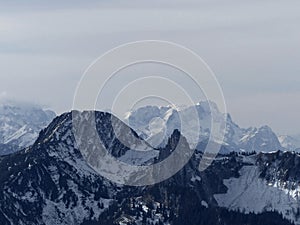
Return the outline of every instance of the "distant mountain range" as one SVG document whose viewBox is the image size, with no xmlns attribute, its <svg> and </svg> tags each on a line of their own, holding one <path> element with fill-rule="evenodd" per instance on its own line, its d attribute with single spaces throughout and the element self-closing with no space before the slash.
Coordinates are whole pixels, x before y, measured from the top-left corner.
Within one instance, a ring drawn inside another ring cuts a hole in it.
<svg viewBox="0 0 300 225">
<path fill-rule="evenodd" d="M 181 124 L 182 117 L 190 119 L 191 129 L 185 132 L 181 131 L 183 136 L 187 137 L 192 136 L 190 132 L 193 132 L 193 120 L 198 119 L 191 116 L 191 111 L 195 108 L 199 116 L 198 120 L 200 124 L 200 134 L 199 139 L 203 141 L 209 137 L 211 130 L 212 113 L 217 121 L 222 121 L 222 118 L 226 117 L 226 128 L 225 132 L 223 153 L 228 153 L 232 151 L 239 152 L 250 152 L 254 151 L 259 152 L 268 152 L 276 150 L 295 150 L 300 147 L 300 141 L 295 138 L 287 136 L 280 136 L 279 139 L 269 126 L 263 126 L 259 128 L 241 128 L 234 122 L 229 114 L 225 115 L 219 111 L 216 103 L 204 101 L 206 102 L 201 102 L 195 106 L 185 107 L 180 107 L 176 108 L 171 106 L 162 107 L 154 106 L 146 106 L 130 112 L 126 115 L 126 119 L 130 127 L 131 127 L 142 137 L 155 146 L 158 145 L 164 145 L 172 133 L 174 129 L 181 130 Z M 195 121 L 194 124 L 198 124 Z"/>
<path fill-rule="evenodd" d="M 282 146 L 283 147 L 288 150 L 291 151 L 295 151 L 300 152 L 300 136 L 294 135 L 296 136 L 286 135 L 279 135 L 278 138 Z"/>
<path fill-rule="evenodd" d="M 48 125 L 54 119 L 56 115 L 53 111 L 49 110 L 44 110 L 40 107 L 36 105 L 25 103 L 10 101 L 0 102 L 0 155 L 8 154 L 20 150 L 33 144 L 37 137 L 40 131 Z"/>
<path fill-rule="evenodd" d="M 200 129 L 200 142 L 208 138 L 210 133 L 211 119 L 211 113 L 215 114 L 216 118 L 227 117 L 227 121 L 224 142 L 223 154 L 233 151 L 251 152 L 254 151 L 260 152 L 261 151 L 267 152 L 277 150 L 300 151 L 300 137 L 285 135 L 281 135 L 277 136 L 270 127 L 266 126 L 258 128 L 241 128 L 234 122 L 229 114 L 225 115 L 221 113 L 213 102 L 201 102 L 195 106 L 199 115 Z M 20 102 L 6 101 L 0 103 L 0 155 L 8 154 L 32 145 L 38 136 L 39 132 L 44 128 L 55 118 L 56 114 L 50 110 L 44 110 L 41 106 Z M 138 134 L 154 146 L 161 146 L 165 145 L 167 140 L 175 129 L 181 130 L 180 114 L 187 114 L 191 111 L 191 107 L 186 107 L 176 108 L 169 106 L 162 107 L 154 106 L 147 106 L 128 113 L 126 118 L 128 125 L 134 129 Z M 190 134 L 182 134 L 188 138 Z M 190 129 L 191 133 L 194 130 Z"/>
</svg>

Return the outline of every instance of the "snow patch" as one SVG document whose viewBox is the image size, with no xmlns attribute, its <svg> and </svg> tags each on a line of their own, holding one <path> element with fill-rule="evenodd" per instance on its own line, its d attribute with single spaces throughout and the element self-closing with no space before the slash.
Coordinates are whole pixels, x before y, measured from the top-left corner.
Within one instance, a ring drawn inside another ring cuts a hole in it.
<svg viewBox="0 0 300 225">
<path fill-rule="evenodd" d="M 284 218 L 294 221 L 296 224 L 300 224 L 300 219 L 296 220 L 296 215 L 299 210 L 299 199 L 298 195 L 300 190 L 299 186 L 296 190 L 291 190 L 284 188 L 284 184 L 279 183 L 269 184 L 264 180 L 259 177 L 260 171 L 257 166 L 244 166 L 240 171 L 240 178 L 232 178 L 224 180 L 224 183 L 228 189 L 227 193 L 223 194 L 215 194 L 214 196 L 219 206 L 228 208 L 232 210 L 238 210 L 245 213 L 251 213 L 249 212 L 259 213 L 273 210 L 282 214 Z"/>
</svg>

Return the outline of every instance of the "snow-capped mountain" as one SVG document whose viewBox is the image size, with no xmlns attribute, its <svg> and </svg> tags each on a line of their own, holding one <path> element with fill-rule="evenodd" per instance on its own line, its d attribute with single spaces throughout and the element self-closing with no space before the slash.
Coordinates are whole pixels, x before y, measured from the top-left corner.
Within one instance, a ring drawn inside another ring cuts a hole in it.
<svg viewBox="0 0 300 225">
<path fill-rule="evenodd" d="M 0 157 L 0 168 L 2 172 L 0 176 L 0 225 L 29 225 L 33 224 L 48 225 L 68 225 L 72 224 L 93 225 L 99 224 L 112 225 L 197 225 L 222 225 L 226 224 L 237 225 L 243 224 L 256 225 L 274 224 L 285 225 L 300 224 L 300 220 L 297 216 L 297 209 L 298 198 L 293 196 L 300 180 L 299 156 L 295 154 L 278 152 L 266 154 L 262 153 L 255 155 L 242 155 L 234 152 L 228 155 L 219 155 L 212 165 L 202 172 L 197 169 L 202 156 L 201 148 L 195 153 L 188 163 L 177 173 L 172 177 L 160 183 L 154 185 L 138 187 L 132 187 L 114 183 L 100 176 L 85 160 L 78 148 L 80 144 L 75 141 L 74 130 L 72 124 L 72 113 L 66 113 L 54 119 L 50 125 L 40 133 L 38 138 L 33 145 L 16 153 Z M 135 140 L 139 143 L 129 142 L 134 146 L 144 143 L 143 139 L 138 137 L 136 133 L 121 121 L 117 121 L 116 127 L 112 127 L 112 118 L 117 119 L 108 113 L 95 112 L 96 129 L 101 141 L 111 155 L 121 160 L 131 149 L 123 145 L 117 137 L 117 133 L 123 134 L 128 140 Z M 177 147 L 178 141 L 183 139 L 183 144 L 179 146 L 183 152 L 189 145 L 177 130 L 171 134 L 164 148 L 160 148 L 158 154 L 154 155 L 151 163 L 162 160 Z M 272 187 L 271 192 L 265 187 L 264 192 L 251 192 L 251 198 L 247 198 L 249 206 L 241 204 L 238 198 L 243 198 L 253 186 L 266 187 Z M 235 196 L 233 205 L 227 204 L 229 197 L 235 191 L 242 194 Z M 78 113 L 80 120 L 86 120 L 92 112 Z M 259 208 L 254 210 L 250 206 L 254 205 L 257 198 L 261 197 L 259 204 Z M 273 193 L 280 194 L 276 198 L 276 202 L 268 198 Z M 126 158 L 126 163 L 134 163 L 134 158 Z M 247 173 L 249 167 L 253 167 L 254 172 Z M 245 208 L 250 213 L 245 214 L 241 211 Z M 231 211 L 226 208 L 234 209 L 240 209 L 240 211 Z M 82 127 L 80 131 L 85 133 L 86 129 Z M 130 134 L 138 138 L 131 139 Z"/>
<path fill-rule="evenodd" d="M 17 102 L 9 101 L 4 101 L 0 103 L 0 144 L 1 146 L 0 151 L 0 155 L 6 154 L 17 151 L 32 144 L 38 136 L 39 132 L 49 124 L 55 116 L 55 113 L 49 110 L 44 110 L 39 106 L 26 103 Z"/>
<path fill-rule="evenodd" d="M 281 135 L 279 135 L 278 138 L 282 146 L 286 149 L 290 151 L 295 151 L 300 152 L 300 137 L 298 136 Z"/>
<path fill-rule="evenodd" d="M 154 146 L 163 146 L 172 133 L 174 129 L 178 129 L 186 137 L 193 136 L 193 132 L 197 130 L 196 123 L 192 122 L 196 119 L 189 116 L 190 112 L 195 108 L 199 117 L 198 121 L 200 125 L 200 142 L 208 138 L 211 131 L 211 122 L 213 117 L 217 121 L 226 121 L 224 142 L 223 145 L 226 146 L 227 152 L 236 151 L 250 152 L 255 151 L 261 152 L 262 151 L 266 152 L 283 149 L 276 135 L 269 126 L 265 126 L 258 128 L 241 128 L 234 122 L 229 114 L 225 115 L 219 111 L 216 103 L 204 101 L 194 106 L 177 108 L 170 106 L 161 107 L 155 106 L 147 106 L 139 108 L 131 112 L 127 113 L 125 119 L 130 126 L 141 136 Z M 189 118 L 189 129 L 185 131 L 181 130 L 181 124 L 182 118 Z"/>
</svg>

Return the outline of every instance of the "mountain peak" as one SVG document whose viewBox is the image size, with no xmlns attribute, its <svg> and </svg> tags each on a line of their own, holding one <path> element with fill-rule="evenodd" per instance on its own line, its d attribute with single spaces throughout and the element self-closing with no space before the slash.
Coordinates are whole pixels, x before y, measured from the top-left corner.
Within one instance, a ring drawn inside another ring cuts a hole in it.
<svg viewBox="0 0 300 225">
<path fill-rule="evenodd" d="M 209 100 L 205 101 L 201 101 L 195 105 L 198 106 L 202 107 L 203 110 L 207 112 L 220 112 L 220 111 L 216 103 L 212 101 Z"/>
<path fill-rule="evenodd" d="M 273 132 L 271 127 L 268 126 L 268 125 L 264 125 L 260 127 L 259 130 L 262 131 Z"/>
</svg>

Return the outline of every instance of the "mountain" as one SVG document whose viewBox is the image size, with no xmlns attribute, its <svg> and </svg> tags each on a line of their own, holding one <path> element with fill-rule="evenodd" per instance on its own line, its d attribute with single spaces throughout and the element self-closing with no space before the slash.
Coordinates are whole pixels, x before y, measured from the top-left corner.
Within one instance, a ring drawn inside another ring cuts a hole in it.
<svg viewBox="0 0 300 225">
<path fill-rule="evenodd" d="M 212 118 L 215 118 L 216 122 L 225 121 L 221 118 L 226 118 L 226 125 L 225 136 L 223 141 L 223 145 L 226 146 L 224 154 L 232 151 L 243 152 L 262 151 L 266 152 L 285 149 L 281 145 L 276 135 L 269 126 L 265 126 L 258 128 L 241 128 L 234 122 L 229 114 L 225 115 L 219 111 L 217 105 L 212 102 L 203 101 L 194 106 L 176 108 L 171 106 L 160 107 L 156 106 L 148 106 L 142 107 L 128 113 L 125 118 L 130 126 L 142 137 L 146 139 L 151 145 L 156 146 L 165 145 L 166 141 L 170 136 L 175 128 L 176 129 L 180 130 L 184 137 L 196 136 L 198 134 L 193 134 L 192 132 L 197 130 L 196 123 L 194 121 L 198 120 L 200 125 L 200 142 L 208 138 L 211 132 L 212 122 L 211 124 Z M 184 131 L 181 128 L 182 124 L 181 121 L 185 122 L 186 117 L 190 127 Z M 195 119 L 191 114 L 192 109 L 196 109 L 199 117 Z"/>
<path fill-rule="evenodd" d="M 299 152 L 300 150 L 300 137 L 296 136 L 283 135 L 279 135 L 278 138 L 282 146 L 286 149 L 290 151 L 295 151 Z"/>
<path fill-rule="evenodd" d="M 108 113 L 100 112 L 64 113 L 52 121 L 49 126 L 41 131 L 38 138 L 32 146 L 15 153 L 0 157 L 0 224 L 5 225 L 19 224 L 24 225 L 35 224 L 44 225 L 68 225 L 72 224 L 93 225 L 99 224 L 112 225 L 169 224 L 176 225 L 223 225 L 227 224 L 236 225 L 244 224 L 255 225 L 285 225 L 300 224 L 298 216 L 299 202 L 295 194 L 300 180 L 299 157 L 296 153 L 282 152 L 251 154 L 232 153 L 227 155 L 219 155 L 212 165 L 202 172 L 198 170 L 199 162 L 203 156 L 201 149 L 197 150 L 185 166 L 173 176 L 166 180 L 156 184 L 145 186 L 131 186 L 115 183 L 99 175 L 87 157 L 77 148 L 82 145 L 76 141 L 74 127 L 74 116 L 85 123 L 78 132 L 83 135 L 88 131 L 87 124 L 91 115 L 95 116 L 95 127 L 101 141 L 107 152 L 117 158 L 135 166 L 135 157 L 124 157 L 130 152 L 134 155 L 131 148 L 125 145 L 150 147 L 136 132 L 115 117 Z M 187 141 L 176 129 L 168 139 L 164 147 L 152 149 L 154 153 L 151 158 L 147 153 L 150 149 L 138 154 L 144 154 L 145 160 L 139 161 L 143 165 L 161 162 L 172 153 L 178 145 L 184 153 L 189 147 Z M 124 145 L 121 140 L 124 136 L 128 142 Z M 86 139 L 89 144 L 91 139 Z"/>
<path fill-rule="evenodd" d="M 0 102 L 0 155 L 2 155 L 17 151 L 34 143 L 41 129 L 45 128 L 52 120 L 56 116 L 55 113 L 49 110 L 44 110 L 39 106 L 26 103 L 14 102 L 10 101 Z"/>
</svg>

